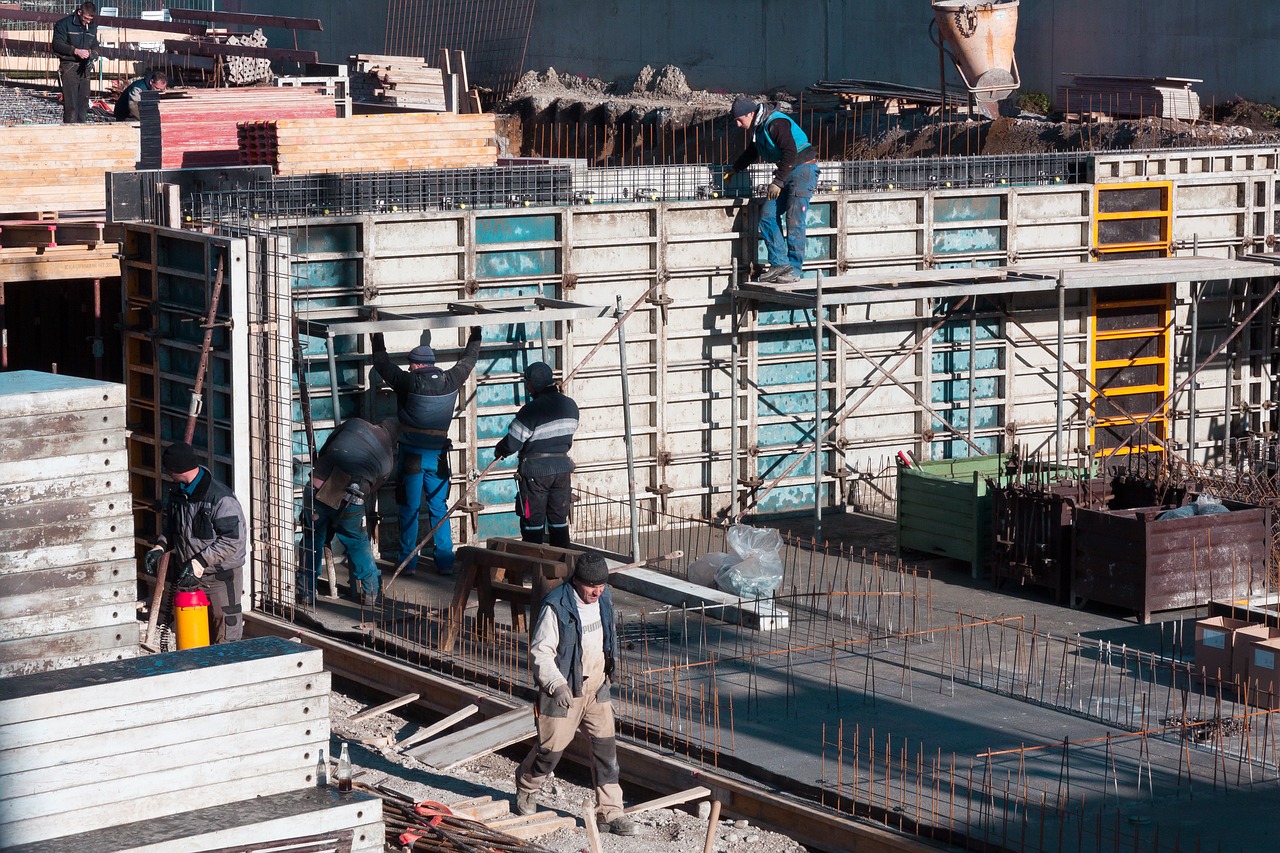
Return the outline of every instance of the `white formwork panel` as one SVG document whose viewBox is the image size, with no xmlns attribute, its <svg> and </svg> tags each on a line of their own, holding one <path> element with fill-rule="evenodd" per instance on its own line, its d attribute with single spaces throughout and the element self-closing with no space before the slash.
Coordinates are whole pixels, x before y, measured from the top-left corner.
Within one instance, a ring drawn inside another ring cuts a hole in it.
<svg viewBox="0 0 1280 853">
<path fill-rule="evenodd" d="M 1170 149 L 1155 151 L 1108 152 L 1094 156 L 1094 179 L 1096 183 L 1109 183 L 1140 180 L 1171 180 L 1181 176 L 1218 175 L 1233 173 L 1264 172 L 1276 169 L 1280 163 L 1280 149 L 1273 146 L 1257 147 L 1182 149 Z"/>
<path fill-rule="evenodd" d="M 1092 185 L 1076 185 L 1039 188 L 1014 188 L 1010 190 L 1010 201 L 1008 249 L 1011 262 L 1025 258 L 1039 258 L 1047 256 L 1062 256 L 1065 252 L 1079 260 L 1086 260 L 1091 238 Z"/>
<path fill-rule="evenodd" d="M 1177 180 L 1173 184 L 1173 212 L 1172 239 L 1183 253 L 1195 247 L 1202 249 L 1219 246 L 1244 247 L 1252 242 L 1250 230 L 1253 224 L 1249 211 L 1249 181 L 1244 175 L 1228 181 Z"/>
</svg>

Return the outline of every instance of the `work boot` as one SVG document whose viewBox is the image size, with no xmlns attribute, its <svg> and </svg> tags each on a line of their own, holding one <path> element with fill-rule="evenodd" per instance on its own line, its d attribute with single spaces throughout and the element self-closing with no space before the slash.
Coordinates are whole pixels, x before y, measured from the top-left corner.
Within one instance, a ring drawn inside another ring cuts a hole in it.
<svg viewBox="0 0 1280 853">
<path fill-rule="evenodd" d="M 536 793 L 528 793 L 518 792 L 515 801 L 515 810 L 518 815 L 523 816 L 529 816 L 535 814 L 538 808 Z"/>
<path fill-rule="evenodd" d="M 778 277 L 791 271 L 790 265 L 778 265 L 770 266 L 768 270 L 758 276 L 757 281 L 763 283 L 772 283 L 777 281 Z"/>
<path fill-rule="evenodd" d="M 611 821 L 606 821 L 602 815 L 597 814 L 597 825 L 600 832 L 609 833 L 620 836 L 634 836 L 639 834 L 639 827 L 632 818 L 624 814 L 618 816 Z"/>
<path fill-rule="evenodd" d="M 800 280 L 800 278 L 791 267 L 784 267 L 782 272 L 775 277 L 771 279 L 771 283 L 780 284 L 788 284 L 796 282 Z"/>
</svg>

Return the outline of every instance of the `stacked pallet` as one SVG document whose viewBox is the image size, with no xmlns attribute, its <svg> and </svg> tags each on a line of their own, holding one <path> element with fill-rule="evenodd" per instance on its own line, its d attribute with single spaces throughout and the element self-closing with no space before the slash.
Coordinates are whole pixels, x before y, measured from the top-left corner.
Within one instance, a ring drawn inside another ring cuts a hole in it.
<svg viewBox="0 0 1280 853">
<path fill-rule="evenodd" d="M 105 209 L 105 173 L 134 170 L 138 157 L 139 135 L 137 126 L 122 124 L 0 126 L 0 189 L 0 213 L 32 213 L 60 211 Z"/>
<path fill-rule="evenodd" d="M 132 507 L 129 489 L 123 385 L 31 371 L 0 372 L 0 677 L 135 657 L 138 646 Z"/>
<path fill-rule="evenodd" d="M 330 678 L 319 650 L 277 638 L 260 639 L 7 679 L 0 703 L 0 760 L 6 783 L 0 787 L 0 837 L 6 850 L 14 851 L 262 849 L 267 842 L 306 838 L 317 842 L 288 849 L 339 849 L 359 853 L 381 852 L 384 830 L 379 799 L 357 792 L 343 794 L 317 785 L 317 773 L 323 770 L 330 733 L 329 706 Z"/>
<path fill-rule="evenodd" d="M 1059 110 L 1065 113 L 1085 114 L 1103 114 L 1118 117 L 1155 117 L 1191 121 L 1199 120 L 1201 113 L 1200 97 L 1191 89 L 1191 85 L 1202 81 L 1194 78 L 1119 76 L 1097 75 L 1074 75 L 1071 83 L 1057 87 L 1057 101 Z"/>
<path fill-rule="evenodd" d="M 259 87 L 242 89 L 174 89 L 163 92 L 145 92 L 140 105 L 141 167 L 146 169 L 233 166 L 239 163 L 236 124 L 243 122 L 285 119 L 334 117 L 336 113 L 333 97 L 324 93 L 320 87 L 299 87 L 291 88 Z"/>
<path fill-rule="evenodd" d="M 446 99 L 443 69 L 431 66 L 420 57 L 373 55 L 361 54 L 349 58 L 348 65 L 353 98 L 356 102 L 442 112 L 449 108 Z"/>
<path fill-rule="evenodd" d="M 480 167 L 497 165 L 496 122 L 494 115 L 423 114 L 357 116 L 350 119 L 294 119 L 242 123 L 239 127 L 240 165 L 272 165 L 280 175 L 344 171 L 372 171 Z"/>
</svg>

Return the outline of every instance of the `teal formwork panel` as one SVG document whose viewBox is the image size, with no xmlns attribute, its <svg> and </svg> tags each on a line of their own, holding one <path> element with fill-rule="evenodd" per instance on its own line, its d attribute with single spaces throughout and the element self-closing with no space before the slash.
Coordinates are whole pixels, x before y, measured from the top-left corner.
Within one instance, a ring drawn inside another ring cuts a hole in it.
<svg viewBox="0 0 1280 853">
<path fill-rule="evenodd" d="M 321 225 L 311 224 L 304 228 L 289 228 L 283 229 L 290 239 L 290 252 L 298 256 L 313 253 L 339 253 L 360 251 L 360 226 L 353 222 L 345 224 Z"/>
<path fill-rule="evenodd" d="M 527 249 L 493 252 L 478 252 L 476 258 L 476 274 L 478 278 L 533 277 L 551 276 L 559 274 L 559 252 L 555 249 Z"/>
<path fill-rule="evenodd" d="M 558 239 L 558 216 L 553 213 L 525 216 L 479 217 L 475 220 L 476 244 L 483 245 L 529 242 L 550 242 Z"/>
<path fill-rule="evenodd" d="M 477 537 L 482 540 L 499 537 L 506 538 L 520 538 L 519 522 L 513 507 L 511 512 L 480 514 L 477 525 Z"/>
<path fill-rule="evenodd" d="M 831 260 L 834 256 L 834 235 L 806 235 L 805 255 L 804 261 L 812 261 Z M 763 240 L 757 240 L 757 255 L 756 259 L 758 263 L 764 263 L 767 259 L 767 251 Z"/>
<path fill-rule="evenodd" d="M 967 222 L 986 220 L 999 220 L 1003 218 L 1003 203 L 1006 196 L 1002 193 L 997 195 L 967 196 L 939 196 L 934 198 L 934 222 L 939 223 Z"/>
<path fill-rule="evenodd" d="M 1003 251 L 1005 230 L 1003 226 L 953 229 L 935 229 L 933 234 L 932 249 L 935 254 L 956 254 Z"/>
<path fill-rule="evenodd" d="M 291 288 L 294 292 L 316 289 L 331 289 L 360 291 L 362 287 L 361 272 L 361 261 L 353 258 L 323 260 L 299 262 L 291 264 Z"/>
</svg>

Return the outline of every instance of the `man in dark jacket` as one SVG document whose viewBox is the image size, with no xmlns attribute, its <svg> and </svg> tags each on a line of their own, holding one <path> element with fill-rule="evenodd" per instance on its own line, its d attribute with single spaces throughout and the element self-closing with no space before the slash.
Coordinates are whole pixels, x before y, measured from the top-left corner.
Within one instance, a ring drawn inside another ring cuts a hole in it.
<svg viewBox="0 0 1280 853">
<path fill-rule="evenodd" d="M 731 118 L 740 129 L 752 131 L 752 141 L 724 175 L 725 182 L 759 160 L 777 164 L 760 213 L 760 232 L 766 247 L 769 269 L 759 277 L 759 281 L 785 284 L 797 281 L 802 272 L 806 246 L 806 221 L 808 205 L 817 185 L 816 150 L 797 123 L 781 111 L 768 112 L 764 106 L 746 98 L 737 98 L 732 105 Z M 786 234 L 783 238 L 784 219 Z"/>
<path fill-rule="evenodd" d="M 394 419 L 385 420 L 375 425 L 357 417 L 345 421 L 333 432 L 318 453 L 310 485 L 304 498 L 302 563 L 297 586 L 299 600 L 310 605 L 315 602 L 317 576 L 323 561 L 323 552 L 332 534 L 342 542 L 351 564 L 351 596 L 366 606 L 375 606 L 381 587 L 381 577 L 375 562 L 366 525 L 366 503 L 376 500 L 377 492 L 394 471 L 395 448 L 401 425 Z"/>
<path fill-rule="evenodd" d="M 215 479 L 207 468 L 201 465 L 195 450 L 186 442 L 175 442 L 162 453 L 162 471 L 175 483 L 168 489 L 161 521 L 161 535 L 146 557 L 148 572 L 154 572 L 165 550 L 171 551 L 170 563 L 177 571 L 168 575 L 181 581 L 189 575 L 197 579 L 210 601 L 209 615 L 211 643 L 241 640 L 243 629 L 241 599 L 246 551 L 247 528 L 241 505 L 229 488 Z"/>
<path fill-rule="evenodd" d="M 139 105 L 143 91 L 153 91 L 162 92 L 166 90 L 168 85 L 168 77 L 163 71 L 154 71 L 135 81 L 123 90 L 116 102 L 114 109 L 114 117 L 118 120 L 138 120 L 140 116 Z"/>
<path fill-rule="evenodd" d="M 551 367 L 543 362 L 534 362 L 525 369 L 524 376 L 526 389 L 531 398 L 518 412 L 505 435 L 496 446 L 494 452 L 497 459 L 518 453 L 519 462 L 517 473 L 518 490 L 516 507 L 523 541 L 542 543 L 546 530 L 549 544 L 559 547 L 570 547 L 569 518 L 571 495 L 571 475 L 575 466 L 569 454 L 579 422 L 579 410 L 574 400 L 560 392 L 555 384 Z"/>
<path fill-rule="evenodd" d="M 94 2 L 84 2 L 71 14 L 58 21 L 53 28 L 52 51 L 60 57 L 59 72 L 62 90 L 64 123 L 84 123 L 87 118 L 93 55 L 98 46 L 96 17 L 97 8 Z"/>
<path fill-rule="evenodd" d="M 581 726 L 591 739 L 592 772 L 596 790 L 596 820 L 600 830 L 624 836 L 637 834 L 636 823 L 624 814 L 617 756 L 615 720 L 610 693 L 610 678 L 613 671 L 616 645 L 614 609 L 608 587 L 608 566 L 598 554 L 588 554 L 578 559 L 571 582 L 557 587 L 545 597 L 538 614 L 530 645 L 531 669 L 540 694 L 536 708 L 537 742 L 516 771 L 516 810 L 521 816 L 536 813 L 538 792 Z"/>
<path fill-rule="evenodd" d="M 409 354 L 410 371 L 406 371 L 393 364 L 386 351 L 382 333 L 371 335 L 374 371 L 396 392 L 398 404 L 397 416 L 401 426 L 397 492 L 400 543 L 399 562 L 414 553 L 403 573 L 412 577 L 417 565 L 416 551 L 420 511 L 425 494 L 428 523 L 435 526 L 448 512 L 447 495 L 451 475 L 448 456 L 451 445 L 448 432 L 457 403 L 458 393 L 475 366 L 481 342 L 480 327 L 472 327 L 461 358 L 447 372 L 437 366 L 434 351 L 427 345 L 416 346 Z M 455 567 L 451 529 L 446 521 L 435 531 L 433 556 L 436 572 L 451 575 Z"/>
</svg>

